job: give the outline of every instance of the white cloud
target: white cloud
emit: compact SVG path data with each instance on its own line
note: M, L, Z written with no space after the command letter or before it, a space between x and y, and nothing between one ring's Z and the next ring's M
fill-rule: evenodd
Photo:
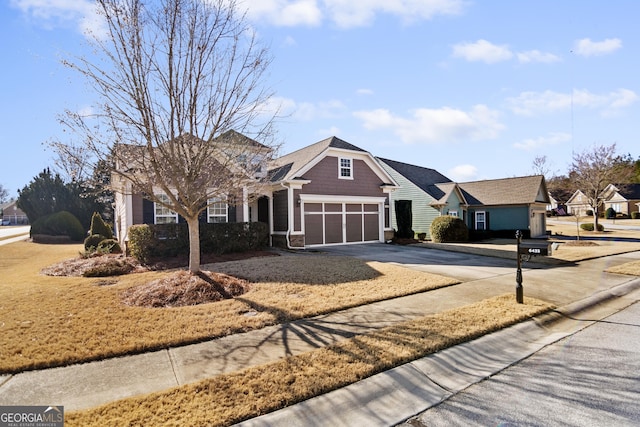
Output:
M271 0L249 1L247 0L245 6L248 10L248 16L255 21L266 21L273 25L280 26L318 26L322 23L323 14L318 5L316 0L296 0L292 1L286 0Z
M622 47L622 41L617 38L608 39L598 42L591 41L588 37L575 42L574 50L576 54L585 57L606 55L615 51Z
M460 43L453 46L453 57L462 58L471 62L484 62L490 64L509 60L514 56L507 45L496 45L486 40L482 39L472 43Z
M427 143L450 142L469 140L482 140L495 138L505 127L498 121L498 113L483 105L476 105L469 112L445 107L438 109L431 109L423 108L412 111L411 116L406 118L393 115L389 110L381 109L355 112L354 116L362 120L364 127L369 130L375 130L386 129L391 131L395 134L405 143Z
M554 145L569 141L571 140L571 135L567 133L559 132L555 132L548 135L549 136L527 139L526 139L513 145L516 148L521 149L526 151L530 151L551 145Z
M623 108L630 106L638 100L638 95L634 92L628 89L618 89L618 90L603 94L594 94L586 90L574 90L573 93L561 93L552 91L538 92L529 91L521 93L518 97L508 98L507 102L510 108L515 114L528 116L570 109L572 105L578 107L600 109L603 115L608 115L614 113Z
M437 15L451 15L460 14L464 9L466 2L462 0L323 0L331 21L340 27L345 28L359 27L369 25L374 21L376 14L383 13L400 17L407 23L419 20L428 20Z
M447 176L455 182L462 182L471 181L477 178L478 172L477 168L475 166L468 164L462 164L455 167L447 171Z
M273 25L282 26L317 26L327 20L342 28L362 27L371 24L378 14L387 14L399 17L406 22L412 22L418 20L427 20L437 15L447 15L458 14L462 12L466 4L465 0L265 0L253 1L245 0L245 5L248 9L249 15L254 21L266 21Z
M74 26L80 32L85 35L91 34L97 37L101 37L106 31L104 22L97 12L96 6L94 2L89 0L11 0L11 6L20 10L27 16L46 28L53 28L59 26Z
M364 95L362 96L373 95L374 93L374 91L370 89L364 88L360 88L362 89L359 89L355 92L359 95Z
M532 51L518 52L517 55L518 61L521 63L530 63L534 62L547 63L559 62L561 60L560 57L550 53L542 52L538 50L530 50Z
M268 115L275 115L286 118L303 121L309 121L317 119L337 118L343 116L346 111L346 107L341 100L332 100L314 103L310 102L298 102L292 99L283 97L272 97L269 102L259 107L259 111L263 114Z

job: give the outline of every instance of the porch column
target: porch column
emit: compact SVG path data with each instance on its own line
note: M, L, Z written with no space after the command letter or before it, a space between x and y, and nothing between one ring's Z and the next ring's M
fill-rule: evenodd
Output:
M250 222L251 220L249 217L249 212L248 195L248 191L247 187L243 187L242 190L242 196L243 222Z

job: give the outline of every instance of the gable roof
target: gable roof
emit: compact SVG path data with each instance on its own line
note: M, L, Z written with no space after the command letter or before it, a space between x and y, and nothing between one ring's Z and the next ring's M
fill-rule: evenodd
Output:
M278 158L273 160L270 165L269 176L270 181L274 182L293 178L304 167L320 155L326 150L330 148L360 152L364 154L368 152L337 137L333 136Z
M441 199L447 192L441 188L435 184L447 183L451 183L451 180L437 171L433 169L382 158L376 158L380 161L384 163L425 192L435 199Z
M459 183L458 185L462 191L466 200L469 205L484 205L486 206L528 204L537 202L544 203L549 203L549 199L543 175L535 175L533 176L519 177Z

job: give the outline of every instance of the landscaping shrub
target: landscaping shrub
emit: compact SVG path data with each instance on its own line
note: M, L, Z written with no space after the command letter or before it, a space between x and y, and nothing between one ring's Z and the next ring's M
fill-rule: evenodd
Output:
M129 274L135 269L135 265L129 262L126 259L112 258L108 262L102 263L86 270L83 274L84 277L105 277Z
M594 214L593 210L587 210L586 212L586 216L593 216L593 212Z
M594 231L594 224L592 223L585 223L580 225L580 228L586 231ZM604 227L602 224L598 224L598 231L604 231Z
M639 212L635 211L637 212L632 212L631 214L631 218L634 219L640 219L640 212Z
M84 245L85 251L90 252L98 251L102 254L114 252L121 252L120 244L113 240L113 232L110 226L105 223L100 215L95 211L91 220L91 226L89 231L89 235L84 241ZM105 241L109 242L105 244L101 243Z
M430 232L432 241L437 243L444 242L466 242L469 238L469 231L461 218L450 216L442 216L434 219L430 228Z
M94 212L91 220L91 225L89 235L99 235L104 236L105 239L113 239L113 232L111 226L107 225L104 221L99 213Z
M122 251L121 247L118 241L114 239L102 239L96 248L96 252L103 254L117 253L121 253Z
M74 215L66 211L60 211L37 219L31 226L31 236L37 235L60 236L67 236L71 241L78 242L82 241L85 235L85 231L80 222Z
M177 224L136 225L129 228L129 240L127 247L128 253L142 263L148 263L154 258L172 257L178 255L185 255L189 253L189 245L188 228L185 223ZM219 254L252 250L267 246L269 237L268 224L253 221L252 223L208 223L200 224L200 241L201 253L212 253Z
M611 207L610 207L606 209L605 216L608 219L615 219L616 217L616 211Z
M127 246L128 253L142 263L146 263L150 261L152 253L152 246L154 242L154 236L150 225L144 224L140 225L134 225L130 227L128 232L129 236L129 240Z

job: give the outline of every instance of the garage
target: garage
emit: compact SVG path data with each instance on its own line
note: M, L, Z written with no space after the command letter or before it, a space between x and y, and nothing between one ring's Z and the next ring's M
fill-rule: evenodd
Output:
M304 222L303 231L305 238L305 246L317 246L337 244L359 243L383 240L383 231L381 217L382 201L356 201L352 200L346 201L332 201L319 201L303 202L302 206Z

